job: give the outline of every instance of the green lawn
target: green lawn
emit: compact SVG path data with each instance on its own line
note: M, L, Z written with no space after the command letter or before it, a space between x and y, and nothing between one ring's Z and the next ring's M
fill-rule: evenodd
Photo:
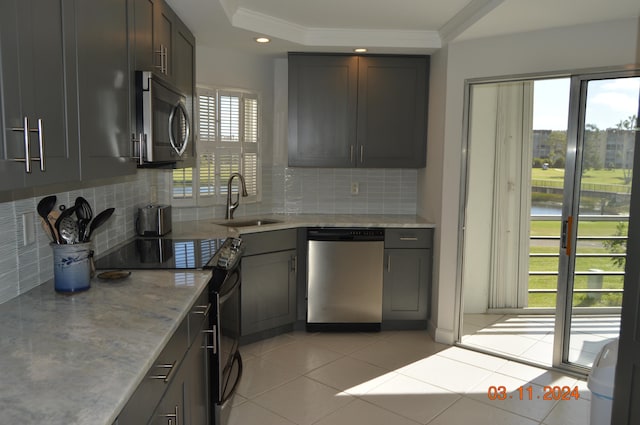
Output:
M594 170L583 171L582 180L585 183L591 183L609 185L615 185L630 186L630 183L625 184L624 177L624 173L622 169L604 170L606 169ZM564 179L564 169L551 168L544 170L541 168L532 168L532 179L547 180L558 182L562 182Z
M580 234L592 236L614 236L616 233L616 229L618 222L602 222L584 221L579 224L579 230ZM537 221L531 221L530 229L531 228L530 234L533 236L559 236L561 231L561 224L560 220L556 221Z

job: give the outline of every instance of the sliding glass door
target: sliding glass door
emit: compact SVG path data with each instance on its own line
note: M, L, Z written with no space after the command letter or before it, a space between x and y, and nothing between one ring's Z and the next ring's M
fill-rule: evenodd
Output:
M633 153L640 92L640 71L493 82L485 81L469 84L466 140L464 209L461 215L462 241L461 275L462 283L460 343L533 363L585 372L590 368L601 347L618 335L625 258Z
M613 74L586 75L573 77L571 83L571 108L567 146L561 238L556 327L554 345L554 364L578 369L591 367L602 346L619 335L620 318L623 284L635 133L638 127L638 110L640 91L640 78L637 73L625 72Z

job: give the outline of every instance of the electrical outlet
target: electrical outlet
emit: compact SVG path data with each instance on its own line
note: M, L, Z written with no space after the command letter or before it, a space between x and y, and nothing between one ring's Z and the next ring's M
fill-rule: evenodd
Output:
M359 191L359 183L357 182L352 182L351 185L351 194L354 195L358 195Z
M150 203L153 204L157 203L157 186L153 185L150 188Z

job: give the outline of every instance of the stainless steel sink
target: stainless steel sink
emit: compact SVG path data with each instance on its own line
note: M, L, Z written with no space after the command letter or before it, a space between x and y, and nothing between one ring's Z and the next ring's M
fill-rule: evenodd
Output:
M260 226L281 223L281 220L265 219L257 219L243 220L241 219L237 220L227 220L214 222L214 224L229 227L239 227Z

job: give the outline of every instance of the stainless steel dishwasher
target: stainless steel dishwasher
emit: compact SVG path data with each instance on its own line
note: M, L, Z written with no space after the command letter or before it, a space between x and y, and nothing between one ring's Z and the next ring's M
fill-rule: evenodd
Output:
M367 228L311 228L307 230L308 252L307 299L307 331L327 330L354 330L375 331L380 330L382 312L384 230Z

